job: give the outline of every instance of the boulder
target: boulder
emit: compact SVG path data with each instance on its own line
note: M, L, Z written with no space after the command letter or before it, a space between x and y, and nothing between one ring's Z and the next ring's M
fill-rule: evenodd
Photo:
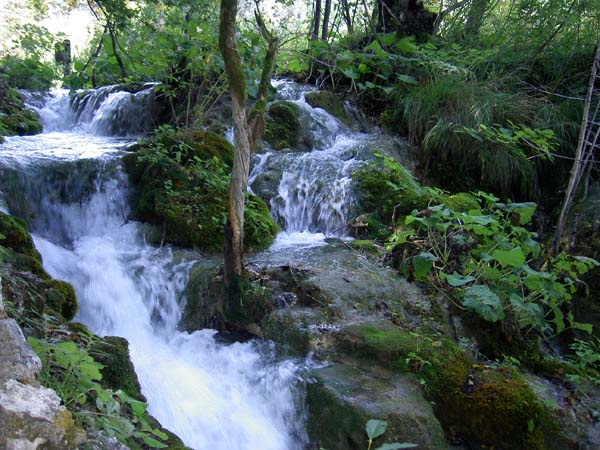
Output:
M23 384L16 380L12 379L0 385L0 448L11 450L33 449L62 450L77 449L79 445L85 441L85 435L74 423L70 413L61 404L61 400L54 390L42 387Z
M36 383L41 369L41 361L26 342L22 332L15 320L11 319L0 319L0 383L4 383L10 379L14 379L24 383L32 384Z
M364 428L367 421L371 419L387 420L388 426L386 433L375 442L375 447L384 442L415 443L421 450L438 450L447 448L442 427L434 414L432 406L423 396L418 380L412 374L396 374L386 371L363 370L346 364L338 364L311 371L312 381L307 385L308 429L309 438L321 447L331 450L362 450L366 448L367 442Z

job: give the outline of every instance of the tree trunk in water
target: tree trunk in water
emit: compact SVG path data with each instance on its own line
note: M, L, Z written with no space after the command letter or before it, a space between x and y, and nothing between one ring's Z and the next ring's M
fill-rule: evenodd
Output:
M600 125L598 125L596 118L600 104L600 99L597 99L597 104L593 114L590 113L593 101L596 81L600 78L600 39L597 46L590 77L587 94L585 99L583 116L575 158L571 171L569 181L551 250L553 254L557 253L561 245L561 240L565 232L568 216L578 188L583 176L587 171L593 159L594 151L598 144L600 132Z
M241 65L241 61L235 42L235 27L238 5L238 0L221 0L220 14L219 47L224 60L226 73L229 84L232 102L232 116L234 128L234 159L230 183L228 210L228 217L225 229L224 260L224 280L228 302L228 308L238 309L242 299L241 282L243 275L243 242L244 208L245 193L247 189L251 148L248 136L245 108L246 94L246 87Z

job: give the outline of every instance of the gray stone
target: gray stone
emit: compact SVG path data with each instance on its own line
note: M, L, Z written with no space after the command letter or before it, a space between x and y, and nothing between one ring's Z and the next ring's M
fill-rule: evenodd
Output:
M120 443L116 438L109 436L102 432L95 432L90 434L86 443L86 450L128 450L130 448Z
M380 368L368 370L356 368L348 364L342 363L312 371L314 381L307 386L308 426L309 437L321 447L333 450L366 449L365 423L371 419L385 420L388 424L387 432L375 442L375 448L383 443L404 442L417 444L420 450L438 450L448 448L441 426L434 414L431 404L423 397L420 386L413 375L393 373Z
M70 413L61 404L61 400L53 390L39 386L26 385L14 380L9 380L0 387L0 448L12 449L36 449L40 447L48 450L61 449L69 450L77 448L85 439L84 433L75 426Z
M31 348L27 343L20 328L14 319L2 319L0 322L0 383L3 383L11 379L15 379L24 383L36 383L41 367L41 361Z

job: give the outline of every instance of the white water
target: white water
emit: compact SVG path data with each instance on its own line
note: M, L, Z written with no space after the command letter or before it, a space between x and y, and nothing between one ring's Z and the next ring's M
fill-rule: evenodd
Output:
M310 88L292 83L284 83L278 82L278 95L283 99L295 103L299 108L304 138L312 148L308 151L279 151L269 150L255 156L249 183L253 190L257 189L255 182L267 171L278 172L273 176L278 178L277 192L270 202L271 214L284 230L277 238L274 244L274 249L289 247L324 245L327 237L345 238L353 207L356 201L353 188L352 171L366 162L360 153L369 138L366 134L354 132L325 111L319 108L313 108L304 100L304 95Z
M33 222L35 242L43 257L45 267L52 276L71 282L77 291L80 311L77 318L99 335L118 335L128 339L132 358L151 412L163 425L181 437L186 444L195 449L228 450L290 450L303 448L305 443L302 408L297 406L298 366L290 361L275 361L273 348L266 344L251 343L224 345L217 342L211 329L190 334L178 331L177 325L181 315L182 294L191 263L174 264L170 248L158 249L143 243L136 223L127 222L127 180L114 166L124 140L84 134L95 129L81 124L98 122L109 114L99 99L92 110L105 115L99 118L81 105L85 114L90 114L88 123L80 117L71 122L76 132L53 132L31 137L9 138L0 148L0 170L16 169L21 175L22 190L37 218ZM53 165L64 162L74 164L90 158L92 167L98 173L92 194L84 190L56 196L56 185L62 181L58 174L51 184L40 185L45 179L52 179ZM56 100L54 109L49 103L39 109L45 125L54 130L60 129L60 117L70 117L64 100ZM104 99L114 104L117 97L111 93ZM118 101L121 115L127 109ZM75 186L78 180L69 180Z

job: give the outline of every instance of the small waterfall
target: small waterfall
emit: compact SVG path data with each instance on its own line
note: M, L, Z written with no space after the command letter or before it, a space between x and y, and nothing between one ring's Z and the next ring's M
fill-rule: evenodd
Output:
M279 361L271 344L254 342L225 345L216 341L213 330L202 330L190 334L177 330L185 298L183 294L193 261L177 261L170 248L155 248L144 242L137 223L127 221L129 182L118 167L122 148L132 140L86 134L94 127L81 127L76 124L97 124L119 115L119 107L128 104L117 91L94 95L72 110L72 131L60 132L51 112L67 107L62 95L55 95L56 103L39 106L44 122L52 132L34 136L9 138L0 147L0 189L10 211L29 219L36 245L41 252L46 270L53 276L71 282L76 290L80 306L77 318L98 334L124 336L130 343L130 352L151 412L164 426L177 434L189 446L195 449L238 450L301 450L306 442L298 364L291 360ZM127 135L133 131L119 124L118 132Z
M356 201L351 173L373 156L368 146L374 144L372 136L352 131L323 109L310 107L303 95L311 89L294 83L278 82L278 97L293 102L299 107L299 116L305 140L311 143L313 150L306 152L269 150L265 153L255 155L249 181L252 190L270 201L272 215L285 231L278 236L275 246L298 245L316 245L328 236L344 237Z

